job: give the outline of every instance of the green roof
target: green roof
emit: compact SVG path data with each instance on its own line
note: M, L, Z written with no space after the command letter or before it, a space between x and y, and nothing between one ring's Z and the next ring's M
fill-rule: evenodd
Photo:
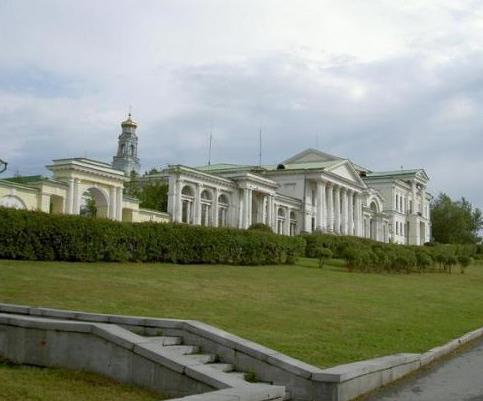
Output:
M5 178L4 180L17 183L24 184L25 184L42 181L42 180L46 180L48 178L41 176L43 175L36 175L32 176L22 176Z
M194 169L199 170L205 172L229 171L251 170L257 168L257 166L247 165L242 165L223 163L219 163L215 164L207 165L203 166L193 167Z
M389 176L387 177L393 176L410 175L415 174L420 171L422 170L420 169L411 169L409 170L399 170L389 171L373 172L367 173L366 177L382 177Z

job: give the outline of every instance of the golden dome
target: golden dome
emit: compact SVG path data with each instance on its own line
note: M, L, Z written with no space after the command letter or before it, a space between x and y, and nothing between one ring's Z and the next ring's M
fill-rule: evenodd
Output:
M128 116L127 120L123 121L121 124L122 127L137 127L137 123L132 119L131 113L129 113Z

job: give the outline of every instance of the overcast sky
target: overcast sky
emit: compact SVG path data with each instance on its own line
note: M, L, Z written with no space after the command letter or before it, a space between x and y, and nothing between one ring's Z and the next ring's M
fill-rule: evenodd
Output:
M116 149L121 120L125 119L130 104L139 126L139 154L144 170L176 162L194 166L207 163L209 131L214 135L212 162L258 163L258 129L263 131L263 164L276 163L310 146L350 159L375 171L423 167L429 173L433 193L444 191L455 197L466 196L476 206L483 207L483 2L459 0L414 1L374 0L358 1L221 0L51 1L0 0L0 157L9 161L10 174L45 174L44 165L56 158L83 156L110 162Z

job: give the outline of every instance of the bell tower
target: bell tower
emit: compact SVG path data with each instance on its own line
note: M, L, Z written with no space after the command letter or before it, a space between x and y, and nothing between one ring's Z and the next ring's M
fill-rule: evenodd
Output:
M137 153L138 139L136 133L137 123L132 118L131 114L130 112L127 119L121 123L122 131L118 138L118 147L117 154L113 157L112 168L123 171L126 176L130 176L132 171L139 173L140 167L139 159Z

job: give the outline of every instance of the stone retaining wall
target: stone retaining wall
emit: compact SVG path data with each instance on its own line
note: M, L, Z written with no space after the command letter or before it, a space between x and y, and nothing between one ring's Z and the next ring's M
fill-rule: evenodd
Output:
M166 373L168 380L159 379L169 395L182 396L217 389L215 400L232 397L236 384L227 382L223 376L212 376L200 367L194 369L176 360L166 360L166 356L153 356L147 344L136 343L135 333L142 335L160 335L182 337L184 343L200 346L203 351L217 355L221 362L233 364L237 371L253 372L260 381L272 384L272 386L259 384L246 386L242 398L251 401L253 394L262 394L262 399L275 399L287 391L286 397L296 401L347 401L384 385L388 384L450 352L459 346L483 335L483 329L476 330L444 346L435 348L423 354L399 354L337 366L327 369L320 369L250 341L241 338L198 321L98 314L3 304L0 304L0 353L14 358L21 354L20 362L40 364L48 362L50 358L66 367L78 369L87 366L91 370L111 376L127 378L131 375L134 383L148 387L153 384L153 376L158 377L165 372L155 373L157 369L144 360L155 359L171 372ZM60 348L52 354L35 351L38 355L32 355L28 351L30 344L38 344L43 335L58 343ZM87 340L87 331L76 332L73 328L85 327L82 322L89 323L91 333L105 340ZM49 318L49 325L57 324L77 334L66 336L51 326L42 329L46 323ZM76 351L71 355L78 355L75 363L61 356L71 345ZM89 350L92 355L104 362L96 362L82 355L81 349ZM22 315L34 326L29 328L28 333L23 329L27 328L21 319ZM172 379L173 371L186 376L181 379ZM193 401L202 401L203 394L189 397ZM182 385L188 391L175 393ZM113 359L112 363L106 363L109 353ZM135 356L127 358L126 349ZM41 334L31 329L44 330ZM146 368L149 374L141 373ZM63 319L56 323L54 319ZM131 369L122 366L127 364ZM77 340L67 340L71 337Z

